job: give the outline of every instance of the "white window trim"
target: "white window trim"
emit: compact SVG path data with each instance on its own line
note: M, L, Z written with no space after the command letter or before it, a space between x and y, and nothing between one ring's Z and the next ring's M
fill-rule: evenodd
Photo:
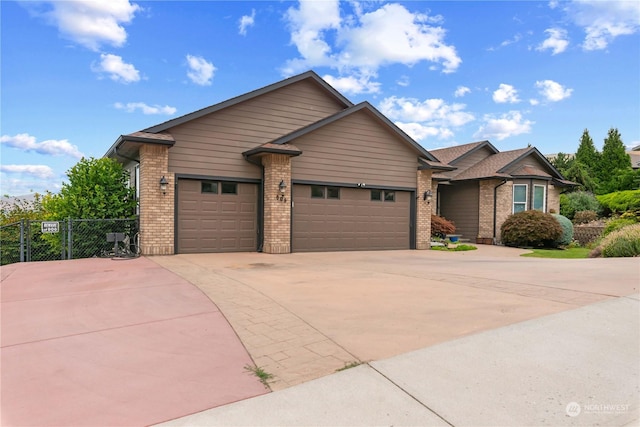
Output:
M525 198L524 205L525 209L524 209L526 212L528 205L528 184L515 184L513 185L512 198L512 213L516 213L515 208L516 203L515 198L516 190L515 192L515 187L520 186L524 186L525 188ZM520 206L523 202L517 202Z
M546 212L546 201L547 197L546 190L547 192L546 185L534 184L533 201L532 208L533 209L535 209L535 205L534 207L533 204L535 204L535 191L536 187L540 187L543 188L543 195L542 212Z

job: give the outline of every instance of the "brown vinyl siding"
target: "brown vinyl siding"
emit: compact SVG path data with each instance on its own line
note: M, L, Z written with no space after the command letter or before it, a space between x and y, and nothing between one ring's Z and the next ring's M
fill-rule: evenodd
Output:
M292 174L294 180L351 183L363 182L369 185L378 185L415 188L416 181L417 158L415 151L388 130L367 112L360 111L292 141L304 154L292 160Z
M438 187L439 193L440 215L454 222L456 227L456 234L461 234L465 238L475 241L479 231L479 181L473 181L465 183L458 183L450 185L441 185Z
M302 81L283 88L169 129L176 142L170 151L169 167L172 172L196 175L208 175L253 178L260 178L261 172L260 168L246 161L241 153L340 111L344 108L341 104L317 85L309 81Z

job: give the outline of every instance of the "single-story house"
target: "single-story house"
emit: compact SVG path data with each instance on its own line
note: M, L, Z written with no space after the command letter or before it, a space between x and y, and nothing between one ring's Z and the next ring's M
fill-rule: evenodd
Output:
M267 253L388 249L429 249L430 243L432 173L454 169L423 148L367 102L353 104L313 72L309 71L265 87L131 134L121 135L105 155L124 163L131 172L131 181L139 200L140 244L142 253L146 255L209 252L263 251Z
M440 162L456 167L450 171L439 171L433 174L433 189L436 213L453 221L456 226L456 233L476 242L489 244L499 242L501 225L510 214L526 210L535 209L545 212L559 213L559 197L562 189L576 184L565 179L535 147L531 147L501 152L488 141L481 141L442 149L429 150Z

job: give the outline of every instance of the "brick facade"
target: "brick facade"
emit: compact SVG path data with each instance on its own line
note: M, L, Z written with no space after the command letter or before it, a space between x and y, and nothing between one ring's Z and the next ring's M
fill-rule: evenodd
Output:
M174 253L174 210L175 176L168 171L168 146L145 144L139 150L140 162L140 246L142 255L169 255ZM159 182L163 175L168 181L166 195L162 193Z
M508 181L497 189L497 204L496 227L496 243L501 243L501 227L505 220L512 214L513 206L513 181Z
M432 172L429 170L417 170L417 188L416 231L416 249L430 249L431 235L431 215L433 207L435 203L435 197L433 197L430 203L422 199L424 192L430 190L433 192L432 187Z
M273 254L285 254L291 252L291 194L292 190L291 175L291 156L280 154L268 154L261 159L264 167L264 231L263 252ZM286 184L285 192L281 193L279 187L281 180Z
M560 189L548 183L547 190L547 212L551 213L553 209L555 213L560 213Z

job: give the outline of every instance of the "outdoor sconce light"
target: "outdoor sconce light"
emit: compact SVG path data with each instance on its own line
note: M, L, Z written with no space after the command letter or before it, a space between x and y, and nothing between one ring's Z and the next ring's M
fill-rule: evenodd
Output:
M167 189L168 181L164 175L163 175L159 182L161 190L164 196L165 193L166 194Z
M428 190L424 192L423 196L423 200L426 201L427 201L428 204L430 204L432 197L432 191L430 190Z
M287 184L283 181L285 180L281 180L279 184L279 189L280 193L284 194L286 190Z

